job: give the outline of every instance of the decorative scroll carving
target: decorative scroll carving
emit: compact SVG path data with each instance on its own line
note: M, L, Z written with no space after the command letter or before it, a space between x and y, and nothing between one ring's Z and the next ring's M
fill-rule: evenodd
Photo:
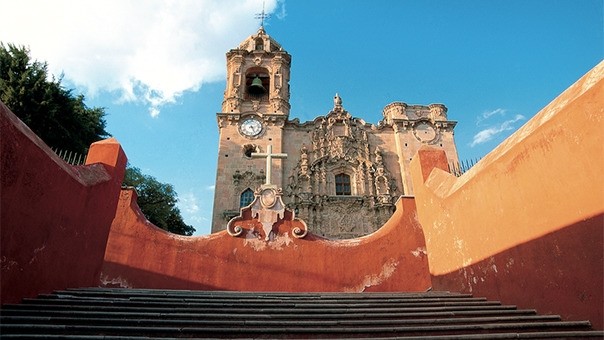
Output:
M259 173L257 174L249 170L242 173L237 169L233 175L233 183L237 189L257 188L263 183L266 178L266 176L263 169L260 169ZM239 190L237 191L243 191Z
M292 235L296 238L303 238L307 235L308 231L306 223L299 219L295 218L295 213L286 208L282 200L282 190L274 185L264 184L254 192L254 200L249 206L240 209L240 215L231 219L227 224L227 232L234 237L240 236L245 229L256 235L263 235L265 241L271 241L277 235L276 226L280 221L286 220L290 221ZM256 229L261 229L261 233Z
M251 203L252 218L257 218L262 225L266 241L270 240L270 236L273 231L273 227L277 220L284 217L285 206L282 201L281 196L282 190L267 186L264 186L255 193L255 200Z
M413 126L413 133L416 139L423 143L429 144L433 144L437 143L440 139L441 134L439 128L429 120L417 120Z
M372 210L368 208L367 203L362 199L343 199L331 198L326 200L325 205L326 209L322 209L322 213L320 219L320 223L318 227L325 236L334 236L351 238L370 233L374 231L374 215Z
M446 121L447 119L447 109L445 105L441 104L431 104L429 105L430 113L429 118L433 124L436 121Z
M394 119L409 119L406 112L407 108L407 103L397 102L393 102L385 107L382 112L384 119L384 123L388 125L392 125Z

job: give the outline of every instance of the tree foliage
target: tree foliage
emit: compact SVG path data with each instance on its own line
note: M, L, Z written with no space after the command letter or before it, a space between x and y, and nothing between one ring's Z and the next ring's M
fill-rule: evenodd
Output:
M158 227L173 233L189 236L195 232L195 228L185 223L182 218L180 211L176 205L178 200L177 195L172 185L159 182L153 177L142 173L138 168L129 166L126 170L126 174L124 180L124 184L135 188L138 195L138 204L141 209L149 221Z
M35 133L49 146L84 154L91 143L103 139L109 135L105 130L106 125L104 108L88 108L84 103L84 95L74 95L72 91L62 88L61 79L57 80L49 75L46 63L31 60L28 48L0 43L0 99ZM139 169L128 166L123 184L135 187L139 195L138 203L145 216L156 226L171 232L183 235L192 235L195 230L192 226L185 224L179 210L176 206L178 199L172 185L158 182L155 178L142 174Z
M106 138L109 134L105 131L106 123L104 119L105 113L103 108L88 108L84 103L84 95L74 95L71 90L65 89L61 84L61 80L49 75L46 63L32 60L28 49L10 44L5 45L0 42L0 100L4 103L47 144L51 146L80 153L85 153L91 143Z

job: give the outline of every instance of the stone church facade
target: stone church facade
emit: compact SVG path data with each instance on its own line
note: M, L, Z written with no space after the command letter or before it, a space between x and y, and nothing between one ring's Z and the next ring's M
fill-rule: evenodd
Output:
M309 230L315 234L329 238L354 238L374 232L389 219L394 211L394 204L400 195L414 195L408 170L411 158L423 144L445 149L449 162L458 162L453 133L456 122L447 120L447 109L443 104L411 105L401 102L390 103L383 110L383 119L374 125L352 116L344 107L342 98L336 94L333 100L333 109L325 115L316 117L313 121L301 122L297 119L290 120L289 88L291 56L261 28L258 32L227 53L227 83L221 112L217 116L220 137L213 215L212 232L224 230L228 221L239 214L239 209L251 203L256 189L266 181L266 160L253 157L252 153L264 153L271 144L273 153L286 153L288 158L272 160L271 183L283 188L283 202L307 223Z

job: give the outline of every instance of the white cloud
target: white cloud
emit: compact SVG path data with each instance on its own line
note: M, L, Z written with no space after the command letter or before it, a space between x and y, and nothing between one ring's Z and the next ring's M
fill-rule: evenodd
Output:
M189 192L179 197L179 206L182 211L190 215L194 215L199 212L200 209L198 204L198 200L196 196L191 192Z
M283 20L287 15L286 9L285 7L285 3L283 0L280 4L280 11L276 13L276 17L280 20Z
M481 115L482 119L487 119L492 116L497 115L503 116L505 115L507 111L506 109L498 108L497 109L490 111L486 111Z
M210 185L206 187L206 190L210 191L214 191L215 189L215 185Z
M112 92L123 101L138 101L148 105L151 115L156 116L164 104L173 102L185 91L195 91L204 83L221 80L224 76L224 53L255 32L260 23L253 16L262 10L262 0L107 0L103 1L35 0L0 0L0 28L2 42L28 46L34 59L48 62L49 70L56 75L64 73L64 78L92 97L100 91ZM265 11L269 13L277 9L277 0L266 0Z
M179 197L178 206L181 212L184 222L197 228L194 235L200 235L209 234L210 230L209 225L212 218L205 215L211 215L211 209L204 208L202 203L201 205L198 198L193 192L189 192Z
M523 115L517 114L513 119L507 120L501 123L482 130L474 135L472 143L469 145L472 147L487 142L491 140L496 136L506 131L514 130L514 123L515 123L526 118Z

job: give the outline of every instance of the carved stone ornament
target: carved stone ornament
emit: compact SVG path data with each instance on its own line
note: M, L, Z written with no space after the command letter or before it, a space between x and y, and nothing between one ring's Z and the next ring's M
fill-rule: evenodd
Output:
M288 207L296 211L297 215L304 219L313 233L330 238L349 238L362 236L375 231L378 226L386 222L394 210L394 202L399 195L396 182L387 167L386 154L371 143L366 126L359 120L353 118L341 105L341 99L337 94L334 98L334 109L326 116L315 119L310 139L310 145L302 145L298 155L298 162L290 174L285 192L288 199ZM336 182L344 180L349 191L344 192L337 188ZM346 231L340 230L342 222L348 227Z
M430 110L430 119L433 124L436 121L446 121L447 119L447 110L448 110L445 105L441 104L431 104L428 106Z
M237 169L233 175L233 183L238 191L242 191L246 188L254 188L258 186L263 183L266 177L263 169L260 169L258 175L252 171L248 170L242 173Z
M265 241L269 241L273 240L278 232L276 228L278 224L292 226L291 230L292 234L295 238L303 238L308 234L308 229L304 221L295 218L294 212L286 208L282 200L282 190L274 185L264 184L257 189L254 194L254 201L246 207L240 209L240 215L230 220L227 225L227 232L234 237L240 236L244 230L248 229L248 234L263 235ZM292 223L280 223L286 220Z
M439 140L440 136L440 132L438 128L430 121L426 120L420 120L415 123L413 127L413 133L416 139L423 143L430 144L434 144Z

